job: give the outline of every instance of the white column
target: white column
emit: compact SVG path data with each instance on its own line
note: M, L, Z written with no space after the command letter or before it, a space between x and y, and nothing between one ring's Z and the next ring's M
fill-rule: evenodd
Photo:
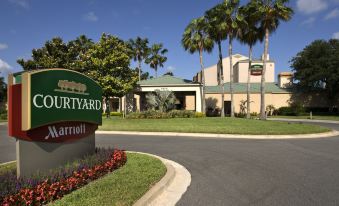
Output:
M201 104L202 95L201 97L201 89L202 89L201 87L197 87L196 92L196 96L195 100L196 104L196 112L202 112L201 109L202 105Z

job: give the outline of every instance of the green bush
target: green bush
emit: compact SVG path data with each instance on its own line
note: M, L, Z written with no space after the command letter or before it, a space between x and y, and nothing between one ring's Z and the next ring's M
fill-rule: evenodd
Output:
M293 105L289 107L281 107L277 110L275 110L277 111L273 113L276 113L277 115L288 116L300 116L305 114L305 108L300 105Z
M201 112L200 112L195 112L195 118L202 118L207 116L203 113Z
M176 118L199 118L204 117L204 114L199 112L199 113L193 112L195 111L179 110L173 110L169 112L162 112L153 110L150 110L142 112L129 113L126 117L126 118L131 119L157 119Z
M110 112L110 116L116 116L120 117L123 116L123 113L119 112ZM106 117L106 113L102 113L103 118L105 115Z

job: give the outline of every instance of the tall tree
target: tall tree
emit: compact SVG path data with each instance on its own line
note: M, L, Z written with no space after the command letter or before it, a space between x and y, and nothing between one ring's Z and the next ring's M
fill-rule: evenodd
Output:
M240 27L240 31L238 37L241 43L246 44L249 46L249 63L248 67L247 88L247 97L246 104L247 102L246 110L247 108L246 114L246 118L250 118L251 109L250 108L251 103L250 92L251 87L250 89L251 70L253 51L253 47L258 41L262 42L265 34L263 29L258 25L260 18L260 16L256 15L256 6L252 1L245 6L240 7L239 10L239 14L244 17L243 18L245 23Z
M208 28L208 32L210 36L210 37L218 46L219 59L218 61L220 65L220 71L218 71L218 79L220 87L222 92L221 101L221 117L225 117L224 102L225 97L224 86L224 82L223 65L222 44L221 46L222 41L226 39L227 37L227 25L225 19L226 21L226 14L223 9L223 5L219 4L205 12L205 17L207 20Z
M200 17L200 18L193 19L185 29L181 42L182 42L182 45L186 51L188 51L192 54L197 52L199 53L199 57L201 69L202 77L202 112L204 113L206 112L205 103L205 76L204 71L203 56L203 52L205 51L209 53L211 52L214 46L213 41L210 36L208 32L208 25L205 18L204 17Z
M24 70L29 70L45 68L62 68L75 70L82 71L82 57L86 52L87 50L91 48L94 44L91 39L88 38L84 35L82 35L77 38L67 43L63 42L63 41L60 37L56 37L46 42L43 47L36 49L32 49L32 59L26 60L22 59L18 59L17 62L22 66Z
M163 44L159 43L161 44L153 44L149 51L149 56L146 58L145 63L149 64L151 68L153 68L155 71L155 76L157 79L158 75L158 67L163 67L165 62L167 61L167 57L165 55L168 51L168 50L163 48Z
M265 40L264 53L263 68L261 80L261 92L260 115L260 120L266 120L265 107L265 77L268 57L269 37L271 33L275 31L278 27L281 21L288 21L292 18L293 12L292 8L288 7L287 4L290 0L252 0L255 5L256 3L257 13L261 18L260 20L261 26L265 32Z
M231 117L234 117L234 97L233 80L234 82L233 75L233 40L237 35L239 28L239 24L243 23L242 22L241 16L237 14L237 12L239 5L239 0L224 0L221 7L223 10L225 14L226 30L226 34L227 32L229 42L228 46L228 50L230 61L230 84L231 104Z
M5 107L7 99L7 84L5 82L3 77L0 77L0 114L6 111L6 107Z
M139 81L141 80L141 75L142 71L141 66L142 62L147 58L149 50L148 46L148 42L149 43L147 38L143 39L139 37L138 37L134 40L135 39L130 39L128 42L128 44L131 49L131 54L134 60L138 62Z
M87 70L85 74L86 74L96 81L102 87L103 93L103 98L105 96L106 104L110 97L119 97L121 102L123 96L130 92L134 87L138 80L138 76L135 70L133 70L129 67L130 63L129 49L127 44L122 40L117 37L103 33L99 41L92 48L88 50L84 56L84 66Z
M332 108L336 105L338 106L339 102L339 40L333 39L328 41L322 40L317 40L308 45L291 60L291 66L294 71L294 79L296 83L298 90L304 94L311 94L314 92L318 93L323 94L322 98L327 98L329 103Z

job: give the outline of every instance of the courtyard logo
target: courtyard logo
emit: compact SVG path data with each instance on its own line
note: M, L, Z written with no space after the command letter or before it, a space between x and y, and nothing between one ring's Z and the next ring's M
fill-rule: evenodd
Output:
M89 95L89 94L84 92L87 90L87 86L85 84L77 83L73 81L63 80L59 80L58 83L58 87L61 89L56 89L53 91L68 93L78 94L85 95Z
M85 124L81 124L77 126L62 126L58 127L54 126L48 126L48 129L49 133L45 138L45 140L52 138L57 138L65 136L74 135L81 135L86 133L86 128Z

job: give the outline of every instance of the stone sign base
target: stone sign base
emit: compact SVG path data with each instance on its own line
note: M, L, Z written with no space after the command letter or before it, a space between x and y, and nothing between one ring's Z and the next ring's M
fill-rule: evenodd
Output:
M29 176L39 171L43 172L62 166L67 163L75 159L80 158L88 154L93 154L95 151L95 133L75 141L66 143L59 143L35 142L17 139L16 143L17 175L18 177Z

